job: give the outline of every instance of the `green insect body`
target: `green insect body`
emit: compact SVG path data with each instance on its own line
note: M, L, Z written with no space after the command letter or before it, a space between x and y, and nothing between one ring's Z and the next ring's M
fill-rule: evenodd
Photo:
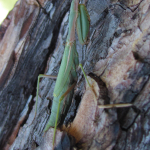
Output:
M45 131L47 131L50 127L54 127L54 131L53 144L54 145L56 130L57 126L60 122L61 120L61 116L67 112L70 106L73 94L73 89L77 80L77 76L76 69L79 65L78 54L76 50L75 30L77 27L78 37L81 44L85 44L89 30L89 17L85 6L83 5L79 5L79 0L73 0L71 4L69 19L69 30L66 42L65 49L59 71L56 82L53 95L54 97L52 106L51 113L49 120L44 130ZM78 32L82 32L81 34Z
M62 61L58 75L54 91L54 96L52 108L50 118L48 123L44 131L46 131L50 128L48 127L53 127L55 126L56 116L56 111L58 108L59 101L61 97L74 82L76 81L77 77L76 71L75 69L78 65L79 64L78 57L75 46L74 42L72 47L71 45L71 47L67 45L65 49L65 50ZM60 119L62 113L65 113L68 108L69 107L71 102L70 99L72 96L73 92L72 90L60 103L60 107L58 117L58 122L56 123L59 123ZM62 78L59 78L60 77Z
M88 13L86 8L84 4L79 4L79 0L73 0L71 4L69 19L69 30L66 42L65 49L62 60L61 64L57 78L55 87L53 95L54 96L51 113L49 120L44 130L45 131L47 131L50 127L54 127L53 146L54 146L56 130L57 126L61 120L61 116L67 112L71 103L71 101L73 94L73 89L77 80L77 76L76 69L78 65L82 68L81 69L89 85L90 87L90 85L81 64L79 65L78 54L76 50L75 29L77 30L78 37L79 41L82 45L86 44L89 31L90 21ZM112 104L108 105L98 105L99 108L103 108L122 107L129 107L133 105L131 104ZM37 111L38 93L38 89L39 85L40 77L49 77L46 75L39 75L38 79L37 88L37 92L36 109Z
M85 6L86 5L80 4L78 10L77 26L77 31L79 42L83 45L86 43L89 31L90 23L90 18L87 10Z
M66 42L65 49L61 64L59 72L57 78L54 90L53 96L54 96L51 113L49 120L44 130L45 131L47 131L50 127L54 127L56 123L56 126L60 121L62 113L63 114L67 111L69 106L70 106L71 100L73 93L73 89L63 100L59 101L62 96L73 83L76 82L77 78L77 76L76 69L79 64L78 55L76 48L75 35L76 21L78 17L78 0L73 0L71 6L69 18L69 30ZM57 114L56 112L57 109Z

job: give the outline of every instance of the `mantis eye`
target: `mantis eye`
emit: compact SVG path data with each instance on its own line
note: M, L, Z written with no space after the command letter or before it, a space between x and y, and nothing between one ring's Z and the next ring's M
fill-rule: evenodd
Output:
M90 22L90 18L86 8L85 5L81 4L80 3L78 7L78 11L77 26L77 31L79 42L83 45L86 43L89 31Z

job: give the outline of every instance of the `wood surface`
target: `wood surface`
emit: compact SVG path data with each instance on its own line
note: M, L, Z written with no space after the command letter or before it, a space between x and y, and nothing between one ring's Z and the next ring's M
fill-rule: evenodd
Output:
M146 150L150 149L150 121L149 117L150 113L150 82L149 78L150 72L150 9L150 0L119 0L86 0L86 6L91 19L90 26L89 40L86 46L81 46L77 40L77 50L79 54L79 61L83 64L86 74L91 76L95 81L99 88L99 96L97 99L98 104L119 103L131 103L135 106L128 108L101 109L94 105L89 98L86 108L91 110L91 115L87 109L85 119L82 114L81 108L85 109L85 103L81 101L84 98L87 91L85 87L85 80L80 69L78 69L79 78L75 90L70 109L65 118L64 125L71 121L67 127L63 125L58 129L56 139L57 149L76 149L83 148L81 149L114 150L130 150L137 149ZM44 134L43 131L48 120L50 113L53 96L53 91L55 84L55 80L45 78L41 80L40 85L38 111L35 120L33 121L35 110L35 95L37 78L39 74L57 75L64 50L65 43L68 31L68 17L71 0L67 0L63 1L59 0L39 0L41 6L34 0L19 0L16 4L14 8L9 14L0 27L0 123L0 148L15 150L52 149L52 142L53 130L52 128ZM84 129L82 133L71 134L70 126L75 127L75 131L80 131L81 127L72 123L75 117L80 120L80 116L84 118L82 123L87 132ZM81 112L81 115L76 113Z

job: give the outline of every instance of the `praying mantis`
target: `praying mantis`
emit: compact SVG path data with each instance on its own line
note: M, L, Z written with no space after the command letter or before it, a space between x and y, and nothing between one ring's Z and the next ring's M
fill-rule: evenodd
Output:
M76 49L75 32L76 26L79 39L79 42L83 45L86 43L90 25L89 16L86 9L85 5L81 4L79 4L79 0L73 0L71 4L69 20L69 30L66 42L65 49L60 68L57 78L55 87L53 95L54 96L52 108L50 117L48 122L44 130L45 131L47 131L50 127L54 127L54 131L53 144L54 145L56 131L57 125L60 122L61 114L68 110L68 105L69 107L71 102L70 97L72 97L72 90L75 86L75 84L77 80L77 76L76 69L79 64L78 55ZM45 77L45 75L39 75L38 79L37 88L37 98L36 102L37 104L38 98L38 93L39 81L41 77ZM37 109L37 105L36 104L36 109ZM64 106L64 102L65 100L65 104ZM56 114L56 110L57 108L57 112Z
M71 4L69 19L69 28L68 35L66 40L65 49L62 60L61 64L57 78L53 94L54 97L52 106L51 113L49 120L44 130L45 133L50 127L54 127L53 145L54 147L56 133L56 129L61 119L61 115L68 110L68 106L69 107L71 103L71 99L73 95L73 90L75 86L77 81L77 77L76 68L80 66L82 70L83 70L82 66L80 65L79 64L78 55L77 50L76 52L76 47L75 30L77 31L78 37L79 42L83 45L87 43L87 39L89 31L90 23L90 21L88 13L86 8L84 4L79 4L79 0L73 0ZM105 108L120 107L124 107L131 106L130 104L125 105L121 104L119 105L109 105L99 106L99 108ZM39 82L41 77L48 77L48 76L40 74L38 77L37 85L36 106L36 110L37 108L38 96ZM83 72L86 79L86 77L84 70Z

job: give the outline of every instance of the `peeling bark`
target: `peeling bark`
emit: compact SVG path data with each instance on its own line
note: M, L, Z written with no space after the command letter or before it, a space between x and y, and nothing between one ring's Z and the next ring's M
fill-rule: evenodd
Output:
M65 146L69 148L96 149L106 150L107 149L119 150L142 149L146 150L150 149L150 134L149 136L150 126L149 112L150 104L150 82L149 78L150 72L150 36L150 12L149 10L150 0L127 0L123 1L111 0L97 0L93 1L87 0L86 5L90 16L91 22L89 38L89 43L85 46L81 46L77 40L77 50L79 54L79 61L83 64L86 74L93 74L99 79L94 81L99 85L100 90L104 87L103 93L99 92L98 103L102 104L125 103L133 103L134 107L126 108L101 109L94 104L90 116L96 109L96 118L90 121L84 129L89 130L91 124L95 124L92 127L92 134L79 140L78 133L69 134L69 128L77 126L67 122L78 116L80 120L78 108L83 107L82 96L85 92L85 80L80 70L78 70L79 77L72 103L65 120L66 126L59 126L56 137L56 149L67 149L62 146ZM35 95L37 78L40 73L51 75L57 75L64 50L64 44L67 36L68 28L68 17L71 0L60 1L42 0L39 1L44 8L43 10L37 2L32 0L19 0L0 27L0 121L0 147L3 149L17 149L21 150L28 149L52 149L52 142L47 142L52 140L53 134L53 127L44 135L43 131L50 115L50 109L53 97L53 91L55 84L55 80L43 78L40 83L38 111L34 120L35 110L35 106L34 99ZM81 125L87 122L84 120ZM33 94L33 98L29 97Z

